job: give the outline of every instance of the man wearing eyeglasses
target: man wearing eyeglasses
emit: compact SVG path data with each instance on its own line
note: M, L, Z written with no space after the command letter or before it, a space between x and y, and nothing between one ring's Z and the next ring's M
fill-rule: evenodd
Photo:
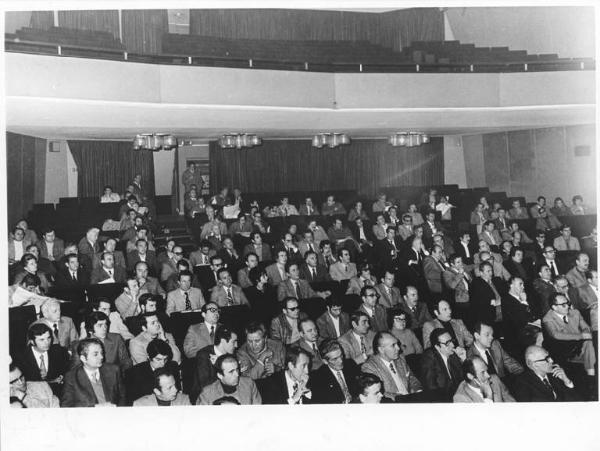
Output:
M388 331L387 317L385 308L378 304L379 295L373 286L364 286L361 290L360 294L361 294L362 303L358 310L363 312L368 315L372 330L376 332Z
M527 370L517 377L514 389L514 395L518 402L540 402L577 401L578 397L574 389L574 385L560 366L555 364L546 349L538 346L529 346L525 352L525 361L527 366Z
M586 373L590 376L595 376L595 368L596 358L593 346L591 330L588 324L586 323L577 309L571 308L571 304L562 293L556 293L551 296L551 310L547 312L542 321L545 332L556 342L554 350L573 362L583 363Z
M301 339L298 322L308 316L304 313L299 311L299 307L298 300L294 297L287 297L281 301L283 306L282 313L274 319L271 324L270 331L271 338L280 341L285 345L295 344Z
M218 323L220 315L220 310L217 304L213 302L208 302L201 307L201 314L204 321L198 324L190 325L185 336L183 347L184 353L187 358L194 358L199 350L207 346L214 344L215 334L220 324Z
M11 362L9 365L9 378L11 407L34 408L40 408L59 407L59 400L53 393L47 382L42 381L38 382L26 381L24 375L16 364Z
M437 328L432 331L429 337L432 346L424 351L421 360L421 381L425 389L431 391L432 398L439 402L451 402L457 388L462 381L464 376L461 362L466 359L466 352L461 348L455 348L454 341L449 333L443 328Z
M553 246L545 246L543 253L543 258L540 262L540 264L545 264L549 266L551 273L552 278L555 278L564 273L564 269L562 264L556 260L556 251Z

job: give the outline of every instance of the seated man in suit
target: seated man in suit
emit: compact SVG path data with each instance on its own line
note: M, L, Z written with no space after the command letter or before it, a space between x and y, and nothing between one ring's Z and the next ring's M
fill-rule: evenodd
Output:
M501 308L502 300L498 287L493 279L493 266L489 261L485 261L479 264L479 276L474 279L471 285L469 295L472 301L471 312L474 321L481 321L494 326L494 328L499 337L503 336L502 323L502 312Z
M390 269L386 269L380 283L375 288L379 296L379 304L387 309L396 307L401 304L402 300L401 291L395 286L395 275Z
M428 348L434 344L429 341L430 334L437 328L441 328L447 332L455 342L455 346L463 350L470 346L473 342L473 337L466 328L462 320L452 318L452 310L449 303L443 299L434 304L433 311L436 319L428 322L423 325L423 345L424 349Z
M497 249L501 245L502 241L501 237L497 230L495 230L495 225L493 221L486 221L483 226L483 230L479 236L479 240L482 240L489 244L492 249Z
M303 349L295 346L287 347L285 361L285 370L273 374L264 385L263 394L263 404L284 404L293 405L310 404L312 396L309 372L311 358L309 353Z
M49 299L41 305L41 311L43 316L44 317L35 322L46 324L53 332L55 344L58 344L68 350L78 339L79 335L75 326L71 318L62 316L60 302L55 299Z
M577 401L578 397L575 391L574 385L560 366L555 364L549 353L543 348L539 346L529 346L525 352L525 361L527 368L524 373L518 376L515 384L514 391L515 398L519 402L544 402Z
M413 235L413 220L411 215L407 213L402 215L402 223L396 227L397 234L401 241L406 241L409 237Z
M318 318L316 322L320 335L324 339L336 339L350 330L350 319L348 314L342 311L343 301L340 297L334 296L327 299L327 310Z
M360 292L362 303L358 309L368 315L371 327L374 332L387 331L388 329L386 309L377 303L379 295L373 286L364 286Z
M202 240L199 245L198 249L190 253L189 258L190 265L194 267L197 266L210 266L210 257L216 254L215 250L211 249L210 242L207 240Z
M328 272L331 266L337 262L337 257L333 254L331 242L327 239L323 239L319 244L319 252L317 256L319 264L326 267ZM329 277L330 281L331 279L330 275Z
M438 328L431 331L428 341L432 344L432 347L427 348L424 352L421 359L421 379L425 390L432 391L433 398L440 402L451 402L456 390L463 379L462 361L466 360L466 352L461 348L455 348L454 341L449 332L443 328Z
M193 274L188 271L180 271L178 278L179 288L168 293L166 311L167 315L170 315L175 312L199 310L205 303L205 302L202 292L199 288L192 287L192 282Z
M353 360L349 359L346 360L341 346L337 340L333 339L326 339L320 344L319 351L324 363L320 368L312 373L311 378L312 391L313 395L312 402L315 404L346 404L352 402L352 394L357 390L356 383L356 378L359 373L359 368Z
M142 332L129 341L129 347L130 355L134 364L146 361L148 357L146 350L148 343L154 339L158 338L169 344L173 353L173 360L179 364L181 363L181 354L175 343L173 336L171 334L164 331L158 319L156 312L146 312L139 317L142 325Z
M218 321L220 316L220 310L217 304L213 302L208 302L201 307L201 314L205 321L198 324L194 324L190 325L185 336L183 345L184 353L187 358L193 358L199 350L207 346L214 344L215 333L219 325Z
M322 357L319 350L319 346L323 340L319 335L319 331L314 321L309 318L306 318L299 321L299 330L301 339L298 343L299 347L305 350L311 357L311 370L317 370L323 363Z
M215 334L215 344L207 346L201 349L192 360L190 368L191 372L191 386L189 391L191 403L195 403L203 388L217 380L217 373L214 364L216 360L219 356L227 354L234 355L238 346L238 339L237 334L227 327L220 327ZM240 367L240 374L245 368Z
M539 310L541 315L545 315L550 309L550 304L549 300L551 295L556 291L553 284L551 272L549 266L545 263L541 263L538 267L538 273L539 277L534 280L532 284L538 299L539 305Z
M335 245L336 251L343 247L349 249L355 256L358 249L358 243L355 239L350 230L347 226L343 225L342 219L336 218L332 226L328 229L327 233L329 240Z
M372 232L372 229L366 228L364 227L364 223L362 218L358 217L350 225L350 229L352 233L358 244L358 249L362 256L365 260L369 260L372 254L372 252L376 239Z
M91 279L91 284L108 283L125 283L126 273L124 269L114 266L114 257L112 253L107 252L103 252L101 259L101 266L92 270Z
M510 282L510 286L508 294L502 297L502 306L501 304L504 331L505 335L505 342L507 349L511 350L516 349L516 338L519 337L525 327L530 323L535 323L539 326L539 321L540 315L537 306L531 304L526 293L523 280L518 277L513 277Z
M245 267L238 270L237 275L237 281L239 286L243 289L250 287L253 285L249 278L249 274L250 270L258 266L259 261L257 254L253 252L250 252L245 255Z
M301 256L305 259L306 252L310 251L315 252L319 252L319 249L315 241L313 232L309 228L303 232L303 238L298 244L298 248Z
M526 209L522 207L519 200L514 200L512 203L512 207L509 211L508 214L510 219L529 219L529 216Z
M571 308L571 304L562 293L555 293L550 297L551 305L551 310L546 313L542 320L542 324L545 331L554 341L555 354L559 354L570 361L583 363L586 373L590 376L595 376L595 371L596 357L592 341L592 336L590 327L584 320L577 309Z
M324 216L343 215L347 214L346 210L340 202L336 202L333 195L329 195L326 200L322 205L321 210L321 214Z
M26 408L42 408L59 407L59 400L53 393L48 383L43 381L37 382L26 380L22 372L14 362L9 363L9 383L10 389L9 394L12 407L12 400L15 399L20 406Z
M258 257L258 262L268 262L272 260L271 253L271 249L269 244L263 242L263 237L260 231L254 231L251 235L251 243L245 246L243 254L244 256L251 252L255 253Z
M443 279L446 287L453 291L454 297L454 307L456 311L456 316L471 325L470 318L470 300L469 293L470 285L473 279L463 264L462 259L458 254L452 254L449 259L450 267L443 272Z
M331 278L336 281L348 280L357 275L357 271L356 264L350 261L350 250L341 247L337 254L338 258L337 262L332 264L329 269L329 273Z
M385 389L384 396L395 401L401 401L403 397L415 393L422 391L422 386L418 379L414 376L407 363L405 358L401 355L398 340L393 335L388 332L379 332L375 335L373 344L374 352L361 367L362 372L374 374L382 380Z
M224 236L222 242L223 246L217 253L223 260L224 265L234 274L236 274L238 269L240 269L241 265L241 259L234 247L233 239L229 236Z
M481 357L474 357L466 359L463 363L464 380L459 385L453 397L453 402L457 403L462 402L471 403L494 402L515 402L515 400L510 394L508 390L497 375L494 374L490 375L488 367Z
M498 340L494 339L494 332L492 326L482 322L477 322L473 328L474 341L467 351L467 358L480 357L486 365L487 370L490 375L496 375L504 382L511 380L514 375L521 374L524 370L520 363L506 352Z
M513 246L510 250L509 255L509 259L503 263L505 267L512 277L518 277L526 282L530 281L531 277L530 275L532 271L529 264L527 260L524 260L524 252L522 248L517 246Z
M58 268L55 280L55 284L56 288L65 289L69 288L82 289L89 285L89 274L80 266L77 254L70 254L65 257L66 262Z
M358 272L356 276L352 277L349 281L347 290L345 294L353 294L358 295L364 286L371 286L375 287L376 283L376 279L371 275L372 269L371 265L365 262L358 265Z
M399 306L408 316L408 325L416 334L418 331L419 337L421 334L421 330L426 322L432 321L432 318L426 303L419 300L419 294L417 288L414 286L410 285L406 287L406 291L402 298L401 302Z
M262 380L270 376L274 373L284 369L285 348L281 342L266 337L266 331L262 323L255 322L251 322L245 327L246 341L240 348L237 353L238 360L242 369L242 374L255 380Z
M425 257L423 261L423 271L430 292L441 296L443 287L442 282L442 274L449 269L448 268L444 260L444 251L442 247L438 245L433 245L430 255ZM450 263L452 263L452 259L450 259ZM447 281L445 285L449 285Z
M469 266L474 264L474 257L475 251L470 245L471 237L468 232L463 232L459 237L459 241L456 247L456 253L461 256L464 264Z
M577 289L583 286L587 285L586 274L589 268L590 259L588 255L584 252L580 252L577 256L575 262L575 266L568 271L565 276L569 282L570 286Z
M125 374L126 392L128 404L129 406L136 400L143 396L152 394L154 386L154 374L157 370L165 367L175 374L179 374L179 367L176 363L172 361L173 354L170 345L161 339L155 339L149 342L146 349L148 357L146 361L139 363L128 370Z
M311 198L307 197L306 199L305 197L305 202L299 206L299 213L301 216L305 216L318 215L320 214L317 208L316 207L313 203Z
M28 345L22 354L15 357L15 362L21 370L26 380L35 382L44 381L49 384L54 394L59 397L62 391L64 374L67 370L69 362L69 355L66 349L57 344L53 344L53 336L52 331L46 324L39 323L30 325L27 333Z
M213 288L210 299L212 303L216 303L219 307L224 307L236 305L249 305L249 301L243 291L239 286L234 284L229 270L225 268L221 268L218 272L219 283Z
M122 251L116 250L117 240L113 238L108 238L103 242L101 251L94 254L92 260L92 268L87 269L89 273L94 269L102 266L101 257L104 252L109 252L113 254L114 260L114 266L121 268L124 270L126 269L126 261Z
M214 364L217 374L217 380L203 388L201 393L196 402L197 405L212 405L214 401L226 396L230 396L237 400L241 405L262 404L262 399L254 381L250 378L244 376L240 376L240 370L238 362L235 356L231 354L225 354L218 357Z
M364 311L356 310L350 317L352 329L340 336L338 340L343 349L345 357L353 360L359 365L365 362L369 356L373 354L373 340L375 333L370 330L369 319L368 315Z
M133 365L124 341L120 335L108 332L108 328L109 318L102 312L97 311L91 313L86 316L84 324L87 338L96 338L102 342L104 349L104 362L118 366L122 376ZM74 353L73 360L74 366L78 364L79 360L78 356Z
M386 229L386 234L384 238L380 240L376 243L376 254L379 260L380 265L393 271L397 271L400 264L400 254L401 247L396 240L396 230L393 226Z
M561 235L554 239L553 246L557 251L565 251L569 250L574 251L580 251L580 244L577 238L571 236L571 229L569 225L563 224L560 230Z
M266 272L268 276L269 284L276 287L284 280L287 278L285 267L288 260L288 253L284 250L279 250L276 254L276 262L266 267Z
M579 311L587 311L590 317L590 325L593 332L597 332L598 328L598 319L597 315L598 309L598 301L600 297L598 289L598 272L594 270L586 272L586 280L587 284L578 288L580 302L579 303Z
M376 240L383 240L386 238L388 225L386 222L384 214L378 214L376 217L376 223L372 227L372 231L374 236Z
M552 245L544 246L543 252L542 254L543 258L538 259L538 266L542 264L546 264L550 269L552 278L555 278L564 273L565 270L562 264L556 258L556 251Z
M153 393L137 399L134 403L134 407L179 406L187 406L191 405L188 395L181 393L178 388L176 381L178 377L177 373L173 372L167 368L160 368L154 372L154 384Z
M86 232L86 236L81 239L78 244L78 253L80 257L80 261L82 265L88 272L92 272L92 263L94 255L100 251L100 247L98 242L98 238L100 230L96 227L89 227Z
M130 332L128 328L124 323L122 318L117 311L111 311L111 303L109 299L101 297L90 302L90 306L92 311L104 313L109 319L109 332L119 334L125 341L134 338L134 335Z
M61 400L61 407L93 407L97 405L104 406L124 406L126 402L125 389L118 366L108 363L104 363L104 349L101 341L95 338L87 338L80 341L77 347L77 353L82 364L75 367L66 374L63 394Z
M140 293L149 293L153 295L160 295L163 299L166 297L166 293L160 284L157 278L148 275L148 263L139 261L134 266L135 277L137 280Z
M40 256L47 259L51 261L57 261L63 256L64 248L64 241L61 239L56 237L55 230L51 227L46 227L42 232L42 240L38 241L38 245L40 252Z
M305 280L310 283L331 281L328 270L326 266L318 262L318 254L313 251L307 251L304 255L304 263L300 267L300 278Z
M126 319L133 316L136 316L141 313L139 305L139 296L140 294L138 282L134 276L128 278L122 294L119 295L115 301L115 307L123 319Z
M299 264L293 261L287 261L285 265L286 277L277 287L277 295L278 301L282 301L285 297L294 297L298 299L303 299L319 297L325 299L331 295L330 290L322 291L314 291L307 281L300 278Z
M299 311L299 307L298 300L294 297L287 297L281 301L282 309L282 313L272 320L270 328L270 334L272 339L280 341L284 345L296 344L300 339L299 327L298 324L299 320L304 319L307 315Z
M156 264L156 256L154 251L148 249L148 241L145 239L138 239L135 243L135 249L127 253L127 270L132 271L137 263L141 261L147 263L148 267L154 272Z

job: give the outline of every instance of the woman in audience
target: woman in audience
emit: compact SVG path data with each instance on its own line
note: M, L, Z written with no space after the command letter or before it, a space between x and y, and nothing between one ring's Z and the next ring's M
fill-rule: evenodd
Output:
M103 190L103 194L100 198L100 202L103 203L113 203L120 202L121 198L119 194L114 192L113 191L112 187L110 185L106 185Z
M572 215L583 215L587 214L587 207L583 204L583 200L582 196L578 195L576 195L572 198L572 202L571 211Z
M19 285L23 279L27 274L33 275L38 277L40 281L40 288L44 294L46 293L51 285L48 277L43 272L38 270L38 266L37 259L34 255L30 253L25 253L22 258L20 262L23 269L15 275L14 282L15 285Z
M421 225L425 222L421 214L417 209L417 205L413 203L409 205L409 208L407 214L409 214L412 218L412 223L413 227Z
M555 216L568 216L572 215L572 213L570 209L565 205L564 200L560 197L556 197L554 201L554 206L550 209L551 213Z
M470 220L470 225L476 225L477 229L477 235L480 235L482 233L483 225L489 219L489 215L482 202L479 202L471 213Z
M268 284L268 277L265 270L259 267L255 267L249 271L248 276L252 286L248 287L243 290L250 304L253 314L256 319L264 324L269 324L272 318L276 316L279 312L277 301L277 294L275 288Z
M349 222L353 222L358 218L362 219L363 221L367 221L370 219L369 218L366 213L363 209L363 204L359 201L355 203L355 204L348 214L348 220Z

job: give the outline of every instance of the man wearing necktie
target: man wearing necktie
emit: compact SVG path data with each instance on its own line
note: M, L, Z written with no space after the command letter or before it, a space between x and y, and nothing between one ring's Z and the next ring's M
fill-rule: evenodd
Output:
M446 285L449 289L454 290L454 308L456 317L463 320L467 325L471 325L470 310L470 303L469 290L471 282L471 278L463 264L461 255L454 254L449 258L450 268L443 273L443 279Z
M201 290L191 286L193 275L190 271L182 270L178 275L178 288L169 292L167 296L166 314L170 315L175 312L198 310L205 304L205 301Z
M319 332L314 322L310 319L306 318L299 321L298 327L301 338L299 343L301 348L302 348L311 354L311 366L312 370L317 370L323 363L322 357L318 348L322 341L322 340L319 336Z
M312 378L313 403L318 404L345 404L350 403L352 399L352 395L356 390L356 378L360 372L359 367L355 364L353 360L345 360L341 346L337 340L327 339L322 342L319 351L323 359L323 365L313 373Z
M228 269L223 268L218 271L219 284L212 291L210 300L215 303L220 307L224 307L238 305L250 305L244 293L240 287L234 284L230 273Z

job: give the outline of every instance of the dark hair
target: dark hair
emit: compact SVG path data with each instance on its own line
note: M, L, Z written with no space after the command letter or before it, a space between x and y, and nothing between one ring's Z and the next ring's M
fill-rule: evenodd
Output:
M227 403L229 403L237 405L241 405L239 401L235 398L231 396L224 396L220 398L219 398L214 401L213 401L212 405L221 405Z
M327 299L326 303L328 307L340 306L341 308L344 304L343 300L340 296L332 295Z
M357 397L360 395L365 395L366 389L378 383L381 385L381 390L383 393L383 383L381 379L377 376L373 374L369 373L360 373L356 379L356 392L353 396Z
M191 281L193 278L193 276L191 272L187 270L183 270L179 272L178 277L178 281L181 281L181 277L184 276L189 276ZM220 269L219 274L221 271Z
M327 240L323 240L319 243L319 247L321 251L323 250L326 245L332 246L331 245L331 241Z
M292 363L293 366L296 366L298 358L302 354L306 356L310 361L312 356L308 352L296 345L286 346L286 352L284 364L284 368L288 368L288 363Z
M247 335L255 333L259 331L263 332L263 337L266 333L266 330L263 324L257 321L251 321L246 325L245 330L245 334Z
M448 332L447 331L447 330L443 328L435 328L430 334L430 341L431 347L436 348L434 347L440 344L439 339L440 336Z
M223 260L220 256L215 254L216 255L211 256L210 259L210 264L214 266L214 260L219 260L223 261Z
M212 301L209 301L202 305L201 309L201 313L206 313L208 308L208 306L213 305L217 307L217 308L219 307L217 303Z
M105 320L108 326L110 325L109 318L102 312L97 311L93 311L87 315L85 319L85 330L89 335L93 335L94 330L94 326L97 322Z
M173 377L176 383L177 383L177 376L171 369L166 366L165 366L154 371L154 388L160 390L161 390L160 382L160 378L164 376L169 377Z
M491 224L491 225L495 225L493 221L489 220L487 221L485 221L484 226L485 227L486 227Z
M34 260L37 262L38 261L36 257L33 254L29 253L25 253L22 257L20 261L23 267L24 266L25 267L28 263L29 261Z
M327 354L334 351L338 349L342 351L342 356L344 359L344 355L342 347L339 342L335 339L327 338L320 344L318 348L321 355L326 359Z
M157 303L158 305L158 301L156 298L157 296L150 293L145 293L141 295L140 295L138 299L138 302L140 306L146 306L148 301L153 301Z
M288 302L293 301L298 303L298 299L296 297L290 296L286 296L281 302L282 307L283 309L287 309L287 306Z
M254 252L250 252L246 255L245 260L247 263L248 261L248 257L253 256L257 258L258 261L258 255Z
M468 374L470 374L474 377L476 377L476 371L474 367L474 361L475 359L479 359L483 361L481 358L474 356L475 357L468 358L462 363L463 377L464 381L469 382L470 382L470 379L468 378Z
M225 272L230 273L229 269L225 267L221 267L217 272L217 276L220 280L221 273L222 274Z
M298 267L299 266L297 262L293 260L287 260L285 266L285 272L288 273L289 273L290 268L295 265L296 266Z
M457 259L460 258L462 259L462 256L456 253L455 253L451 255L448 261L449 261L450 264L455 264Z
M80 356L85 355L87 359L87 357L90 346L95 344L100 346L104 355L105 354L104 350L104 346L101 340L94 338L86 338L79 341L77 347L77 355Z
M143 327L147 327L147 319L148 317L157 316L157 312L145 312L141 314L137 317L140 319L140 326Z
M375 287L368 285L366 285L362 287L360 291L360 295L361 297L365 297L367 292L367 290L373 290L377 295L377 290L375 290Z
M158 338L155 338L149 342L146 348L146 352L150 361L158 355L163 355L167 357L168 361L171 361L173 357L173 353L171 348L168 343Z
M223 364L227 361L238 363L238 362L236 358L233 354L223 354L217 358L214 365L216 369L217 373L223 375Z
M404 315L405 315L406 321L406 328L410 328L410 317L403 309L399 308L392 308L387 310L387 318L388 328L391 329L393 325L395 316Z
M208 240L204 239L200 241L199 248L208 247L210 248L211 246L210 242Z
M482 269L488 265L493 272L493 265L488 261L484 261L479 264L479 270L480 272L484 270Z
M513 257L515 256L517 251L519 251L523 252L523 249L519 246L513 246L510 251L509 255L511 256L509 257Z
M110 300L108 298L104 297L98 297L90 302L90 307L91 305L92 310L98 310L100 306L100 303L108 303L111 307L111 311L112 309L112 304Z
M23 278L20 284L22 286L26 286L24 287L31 286L36 286L36 287L40 286L41 282L39 276L33 274L27 273Z
M46 332L50 334L51 344L53 340L53 336L52 331L49 326L43 323L33 323L29 328L27 332L27 338L31 341L35 341L35 338L44 335Z
M231 341L232 337L232 335L236 333L235 332L229 328L224 326L217 328L216 332L215 333L214 344L219 345L221 341L221 340L225 340L227 342Z
M358 324L361 317L364 316L368 318L368 314L365 312L360 310L356 310L350 315L351 324L354 323Z
M477 321L474 325L472 330L473 334L477 333L477 334L481 335L481 332L482 326L486 326L492 328L492 332L494 330L492 325L486 322L481 321Z
M263 268L257 266L257 267L252 268L248 273L248 277L253 286L256 286L260 279L263 274L267 274Z
M555 292L551 294L549 298L550 304L552 306L557 304L558 303L557 299L560 297L562 297L566 299L566 295L562 293Z
M379 354L378 349L380 345L381 340L386 336L390 336L395 338L390 332L386 331L378 331L375 335L373 339L373 351L375 355Z

